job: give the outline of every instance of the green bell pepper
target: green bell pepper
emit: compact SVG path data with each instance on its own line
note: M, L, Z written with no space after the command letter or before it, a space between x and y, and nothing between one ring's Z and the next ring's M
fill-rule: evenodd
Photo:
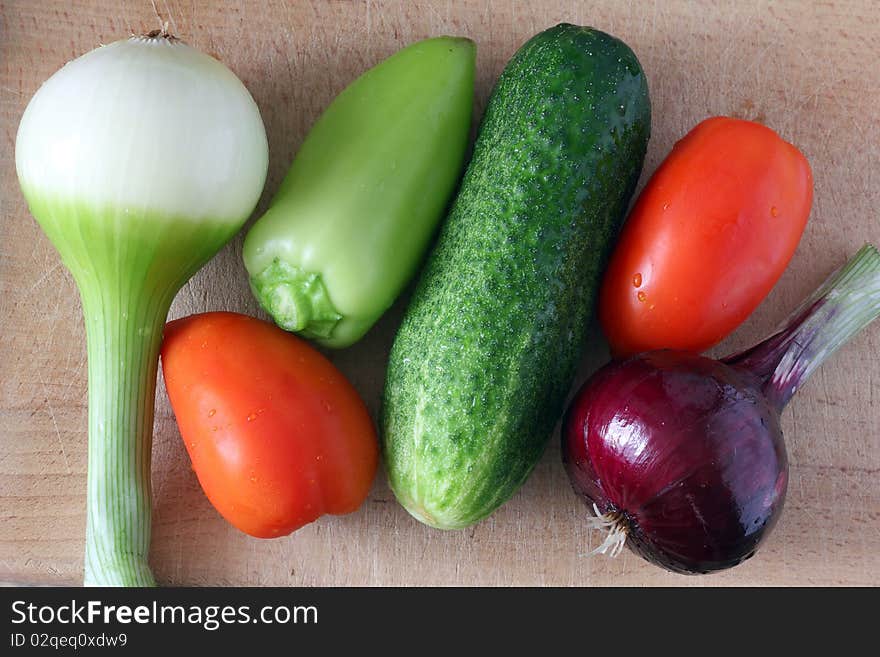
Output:
M359 340L391 305L418 268L460 176L466 152L471 121L475 65L475 43L465 38L437 37L412 44L363 74L335 99L311 129L267 212L252 226L244 242L243 255L254 296L280 327L299 333L329 347L346 347Z

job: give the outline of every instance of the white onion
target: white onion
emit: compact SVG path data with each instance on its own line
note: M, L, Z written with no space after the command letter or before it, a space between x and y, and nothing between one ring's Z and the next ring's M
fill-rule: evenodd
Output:
M80 288L89 354L89 462L84 583L99 585L152 585L154 581L147 559L150 540L150 451L158 355L164 322L172 300L179 288L239 230L258 202L265 180L268 162L267 140L256 102L235 75L220 62L165 34L150 34L101 47L65 65L35 93L20 122L16 146L16 163L20 183L30 210L57 249Z
M250 214L263 188L268 162L267 140L257 104L237 77L222 63L174 38L160 37L134 37L97 48L64 66L36 91L22 118L17 136L16 164L20 182L33 192L92 204L157 211L176 217L238 221Z

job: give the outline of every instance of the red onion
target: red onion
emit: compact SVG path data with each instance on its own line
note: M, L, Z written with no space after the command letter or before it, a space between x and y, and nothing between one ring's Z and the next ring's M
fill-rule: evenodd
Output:
M880 313L880 252L866 244L847 264L830 277L790 318L785 328L749 350L718 361L692 353L664 350L645 353L604 366L581 388L568 409L563 426L563 458L572 484L597 514L589 523L608 531L605 540L595 552L617 554L625 544L646 559L677 573L705 573L732 567L752 556L779 517L787 490L788 468L779 414L795 392L821 363Z

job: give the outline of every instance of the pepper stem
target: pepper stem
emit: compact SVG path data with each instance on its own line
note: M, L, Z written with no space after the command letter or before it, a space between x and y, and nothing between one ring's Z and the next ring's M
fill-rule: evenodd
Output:
M880 315L880 254L874 246L866 243L847 263L832 274L784 323L784 328L749 350L725 358L724 362L750 371L764 381L764 394L781 411L795 393L821 364L856 334Z
M262 307L280 327L288 331L300 333L306 337L315 338L329 338L342 316L337 312L330 299L326 288L319 274L303 271L276 257L271 264L258 274L250 278L251 289Z

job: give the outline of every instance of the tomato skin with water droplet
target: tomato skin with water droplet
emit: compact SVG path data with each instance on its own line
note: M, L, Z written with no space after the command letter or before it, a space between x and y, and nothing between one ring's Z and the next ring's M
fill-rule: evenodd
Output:
M325 357L304 340L266 322L240 314L221 312L190 316L167 324L161 354L166 387L189 456L202 488L216 509L234 526L252 536L268 538L286 535L326 514L345 514L356 510L367 497L378 465L378 444L372 420L360 396L342 373Z
M677 144L646 185L627 220L604 277L599 300L599 319L614 354L621 357L644 351L666 348L700 352L719 342L745 320L770 291L792 258L811 211L813 188L811 169L802 152L759 123L717 116L701 122Z

